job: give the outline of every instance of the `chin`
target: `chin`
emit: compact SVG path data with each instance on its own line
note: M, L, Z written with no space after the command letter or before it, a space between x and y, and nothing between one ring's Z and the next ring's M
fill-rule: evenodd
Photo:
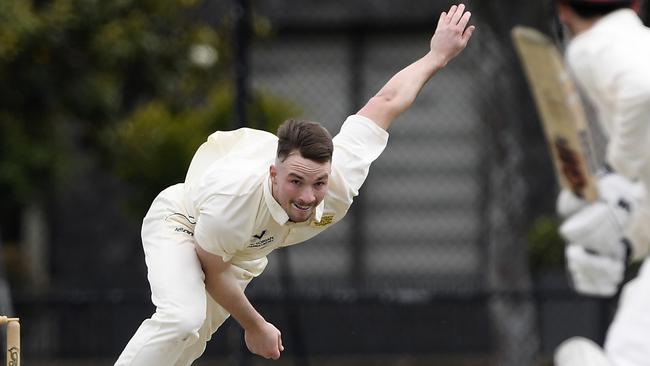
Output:
M294 222L304 222L306 221L311 217L312 211L310 211L306 213L302 213L302 212L298 214L290 215L290 220Z
M310 215L306 215L308 216L290 217L290 221L298 223L302 222L306 222L310 217Z

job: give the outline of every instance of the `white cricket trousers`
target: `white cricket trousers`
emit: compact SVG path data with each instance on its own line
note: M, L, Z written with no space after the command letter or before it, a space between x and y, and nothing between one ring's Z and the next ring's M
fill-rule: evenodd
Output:
M627 283L623 288L616 314L608 330L605 341L604 349L588 339L577 337L572 338L562 343L558 348L555 354L555 366L650 366L650 257L644 261L637 277Z
M182 185L176 185L166 189L156 198L144 219L142 229L142 239L152 296L152 301L156 308L155 313L143 322L125 348L115 364L117 366L188 366L203 353L207 342L218 328L229 316L228 312L218 304L207 294L204 284L204 274L195 251L192 227L180 213L178 199L182 193ZM239 284L243 290L254 276L250 272L232 265L231 269L240 280Z
M606 354L614 366L645 366L650 365L650 256L644 260L637 276L626 284L622 290L617 311L606 337L604 346Z

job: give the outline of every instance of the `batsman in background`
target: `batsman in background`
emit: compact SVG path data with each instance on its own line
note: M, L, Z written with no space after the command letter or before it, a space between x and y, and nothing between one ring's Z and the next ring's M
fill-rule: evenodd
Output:
M475 28L468 25L471 15L462 3L441 14L427 54L393 76L387 83L358 113L347 118L334 140L325 129L315 122L289 120L278 129L278 136L265 132L245 128L229 132L215 132L197 151L190 165L185 182L165 189L154 201L143 222L142 238L155 313L143 322L115 364L144 366L189 365L202 354L210 337L231 314L244 329L246 345L251 352L266 358L278 359L283 349L280 331L255 310L244 294L244 289L253 278L261 274L267 263L266 255L275 249L305 241L342 219L366 177L371 163L381 154L387 143L387 131L394 119L411 106L421 89L431 77L465 48Z
M559 231L567 242L566 253L567 264L575 289L581 293L594 296L611 296L616 294L623 279L625 269L630 261L644 260L638 275L623 287L615 317L607 332L603 348L584 338L576 337L563 342L555 352L555 366L641 366L650 364L650 264L647 258L650 246L650 207L648 203L650 180L650 29L644 26L637 14L640 4L634 0L557 0L558 14L570 37L566 52L566 58L569 69L595 109L602 129L608 140L605 157L609 172L598 178L599 199L592 203L581 202L578 198L565 191L561 193L558 202L558 212L566 218Z

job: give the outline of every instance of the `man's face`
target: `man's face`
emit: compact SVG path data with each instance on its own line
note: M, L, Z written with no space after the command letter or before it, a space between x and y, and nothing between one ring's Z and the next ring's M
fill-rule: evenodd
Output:
M304 158L297 152L293 152L283 161L276 160L276 164L270 167L270 173L272 185L272 195L288 215L290 220L294 222L303 222L309 219L316 206L320 204L328 190L328 182L331 171L331 162L320 163Z

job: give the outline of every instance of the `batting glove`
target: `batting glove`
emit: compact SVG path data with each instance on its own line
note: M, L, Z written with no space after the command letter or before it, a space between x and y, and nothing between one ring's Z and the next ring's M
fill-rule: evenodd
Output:
M609 297L615 295L619 287L623 280L626 264L625 258L614 258L589 251L580 245L574 244L568 244L565 252L567 261L567 265L571 278L574 289L579 293L586 295L602 297ZM619 244L624 248L624 243Z

